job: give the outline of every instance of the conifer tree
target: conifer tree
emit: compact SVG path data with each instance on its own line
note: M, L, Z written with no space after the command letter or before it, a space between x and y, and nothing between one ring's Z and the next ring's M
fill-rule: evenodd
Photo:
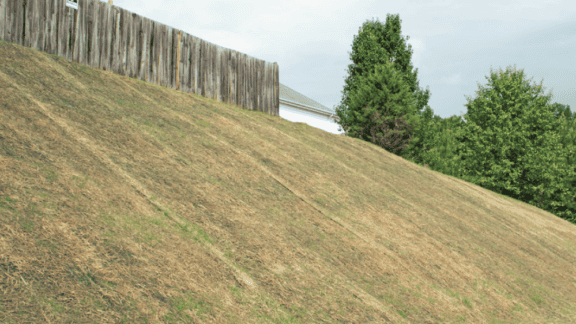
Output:
M411 45L406 46L405 40L401 35L401 21L398 15L392 15L388 14L384 25L379 21L366 21L360 29L358 35L354 37L350 58L354 63L349 65L348 74L342 94L342 101L335 109L340 119L339 124L349 137L355 134L347 132L357 120L353 117L348 117L353 113L350 109L350 93L358 90L358 81L360 77L365 77L369 74L375 72L376 66L386 63L393 63L393 69L401 74L415 101L416 108L416 114L427 106L430 95L429 90L424 91L419 88L417 77L417 69L412 70L411 57L412 53ZM419 146L420 138L414 136L411 146ZM388 116L395 118L407 118L410 116Z
M415 101L401 73L394 70L392 63L386 62L377 66L376 70L365 77L361 76L357 79L357 90L350 94L349 114L348 119L351 125L346 131L353 136L377 144L390 152L398 155L411 140L412 131L419 121L416 111Z

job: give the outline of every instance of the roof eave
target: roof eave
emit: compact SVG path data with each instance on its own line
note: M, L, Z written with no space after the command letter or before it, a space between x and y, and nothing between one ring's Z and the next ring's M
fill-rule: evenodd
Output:
M321 115L325 117L334 119L335 121L340 119L339 118L335 113L331 113L317 108L292 101L280 98L279 100L280 104L281 104L309 112Z

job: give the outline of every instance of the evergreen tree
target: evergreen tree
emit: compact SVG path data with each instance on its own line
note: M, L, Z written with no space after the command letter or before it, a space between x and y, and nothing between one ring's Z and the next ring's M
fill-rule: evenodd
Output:
M347 117L351 126L346 128L346 132L352 136L374 143L395 154L404 149L411 140L412 131L419 121L416 111L415 101L401 73L394 70L392 63L386 62L385 64L377 65L376 70L365 77L359 76L357 80L357 89L350 94L349 113Z
M358 79L374 72L377 65L392 63L394 69L401 74L415 101L417 114L427 106L430 95L429 90L423 91L419 86L417 79L417 68L412 72L411 58L412 54L411 45L406 46L405 40L401 35L401 21L398 15L392 15L388 14L384 25L379 21L366 21L360 29L358 35L354 37L350 58L354 63L349 65L348 76L345 81L342 100L335 110L340 119L339 124L349 137L355 134L348 133L347 129L352 129L354 123L357 119L348 116L352 114L350 107L350 93L358 90ZM410 143L410 147L421 147L421 139L416 135ZM399 116L387 116L393 118L404 118Z

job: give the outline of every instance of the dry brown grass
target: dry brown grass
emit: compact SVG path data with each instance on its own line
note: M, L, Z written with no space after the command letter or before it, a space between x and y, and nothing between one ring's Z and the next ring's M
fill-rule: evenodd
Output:
M372 144L260 113L73 63L62 58L2 41L0 51L0 321L4 323L514 323L576 323L576 226L550 213L406 161Z

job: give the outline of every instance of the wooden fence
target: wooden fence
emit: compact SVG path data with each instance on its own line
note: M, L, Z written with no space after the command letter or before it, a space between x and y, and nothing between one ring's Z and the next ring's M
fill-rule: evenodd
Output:
M277 63L269 63L211 43L100 0L78 0L78 9L68 7L65 0L0 0L0 39L60 56L72 61L179 90L193 93L248 109L279 115L279 69Z

